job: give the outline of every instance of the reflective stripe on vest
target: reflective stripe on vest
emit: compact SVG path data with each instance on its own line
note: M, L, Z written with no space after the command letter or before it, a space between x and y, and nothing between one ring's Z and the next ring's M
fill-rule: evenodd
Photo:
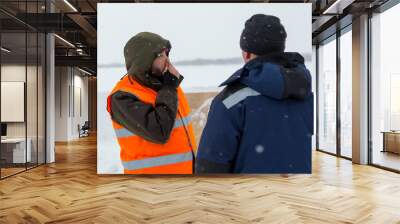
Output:
M117 138L130 137L134 136L136 135L127 129L122 127L123 128L117 129L115 129L115 131ZM182 119L178 118L176 120L173 128L177 128L182 126L184 125L188 125L191 120L191 115L186 116L188 117L183 117Z
M191 161L193 159L193 155L191 151L189 152L182 153L176 154L171 154L163 156L154 157L143 159L128 161L122 161L122 163L124 167L124 169L129 170L135 170L152 167L173 164L187 161Z

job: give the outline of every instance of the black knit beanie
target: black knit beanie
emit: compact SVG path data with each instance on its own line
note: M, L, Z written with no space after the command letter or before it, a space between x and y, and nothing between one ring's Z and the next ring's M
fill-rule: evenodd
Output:
M251 53L258 55L263 55L274 52L283 52L285 48L285 43L287 35L284 26L280 23L280 19L274 16L261 14L255 14L250 18L246 21L245 26L240 38L240 46L242 50Z

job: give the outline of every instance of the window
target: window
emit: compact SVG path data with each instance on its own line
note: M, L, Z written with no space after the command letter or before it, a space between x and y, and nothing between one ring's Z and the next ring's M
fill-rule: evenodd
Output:
M318 51L318 113L319 117L318 128L318 149L324 151L332 153L336 153L336 105L336 76L337 78L336 69L336 38L334 35L329 42L329 40L325 43L319 46Z
M398 27L398 21L400 21L400 5L397 5L380 14L376 14L371 18L372 40L371 58L372 62L371 82L370 115L371 124L370 128L372 147L370 156L372 164L389 168L391 169L400 170L400 76L400 69L398 57L400 50L400 34L395 27Z
M340 145L340 154L345 157L352 158L352 37L351 26L341 32L340 41Z
M3 13L0 13L1 18L8 21L7 23L0 23L0 44L1 48L0 67L0 82L1 102L0 109L1 115L2 137L0 147L0 178L4 178L11 175L18 173L45 163L45 60L46 56L45 51L45 35L39 31ZM43 9L44 1L24 2L13 2L1 2L0 6L18 6L13 8L19 13L44 13Z

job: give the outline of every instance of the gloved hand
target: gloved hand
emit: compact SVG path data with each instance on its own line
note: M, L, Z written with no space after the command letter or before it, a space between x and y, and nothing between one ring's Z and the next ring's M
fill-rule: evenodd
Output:
M175 88L177 88L183 79L183 77L171 63L169 59L168 58L167 64L164 71L163 76L163 84L166 85L172 86Z
M163 84L167 86L171 86L175 88L176 88L180 85L181 81L185 78L181 75L179 75L179 78L171 73L170 71L166 71L163 75Z

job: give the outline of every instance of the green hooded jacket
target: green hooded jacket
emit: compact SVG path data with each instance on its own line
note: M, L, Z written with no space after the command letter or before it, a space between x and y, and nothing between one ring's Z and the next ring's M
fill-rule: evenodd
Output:
M125 46L124 50L124 54L129 77L135 80L141 84L156 91L157 95L155 105L150 104L143 102L135 95L122 91L118 91L110 95L110 112L112 119L136 135L154 143L163 144L167 142L174 126L178 105L177 89L183 77L178 78L169 72L164 73L162 76L156 76L151 74L152 63L157 56L162 50L171 48L169 41L164 39L155 33L143 32L136 35L129 40Z

